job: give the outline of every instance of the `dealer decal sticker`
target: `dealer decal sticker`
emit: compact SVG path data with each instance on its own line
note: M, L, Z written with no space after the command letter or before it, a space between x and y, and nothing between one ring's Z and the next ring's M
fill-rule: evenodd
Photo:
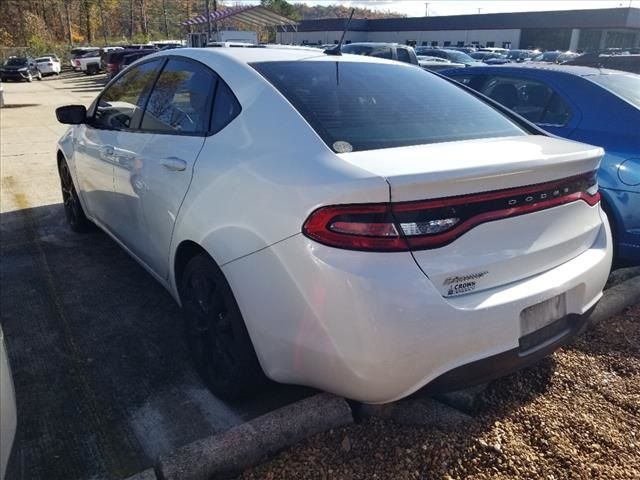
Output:
M476 289L479 280L484 277L490 272L484 271L467 275L455 276L446 278L443 283L443 286L448 287L446 296L454 296L472 292Z

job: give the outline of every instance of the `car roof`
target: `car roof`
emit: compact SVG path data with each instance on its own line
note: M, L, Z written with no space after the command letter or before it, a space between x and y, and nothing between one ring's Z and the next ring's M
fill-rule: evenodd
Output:
M599 75L622 74L629 73L617 70L573 65L551 64L532 62L517 64L493 65L470 67L477 70L482 69L489 69L498 71L513 70L521 70L525 69L556 72L578 76L592 76ZM460 70L468 73L473 73L473 70L465 69L467 70Z
M213 48L187 48L175 50L170 50L159 52L164 55L176 55L190 57L195 53L200 57L204 54L213 58L216 56L223 56L240 63L250 64L253 63L277 61L330 61L370 63L381 63L399 65L405 65L399 62L368 56L350 54L338 55L331 55L325 54L322 50L309 48L278 48L274 47L268 48L253 47L243 48Z

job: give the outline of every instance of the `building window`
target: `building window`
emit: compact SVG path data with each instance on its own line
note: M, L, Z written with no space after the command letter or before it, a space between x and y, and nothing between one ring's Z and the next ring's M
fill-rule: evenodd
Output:
M417 43L417 41L415 40L411 40L407 39L405 44L409 46L415 47Z
M464 45L464 41L458 41L457 43L457 47L463 47Z
M437 47L438 45L438 41L432 41L431 44L432 47Z
M487 48L491 48L495 47L495 42L491 41L490 42L486 42L486 46Z
M572 29L566 28L525 28L521 30L520 44L520 48L525 49L561 50L563 51L568 50L570 44L570 40Z
M475 46L479 46L480 42L478 41L472 41L471 44Z
M449 41L445 41L444 44L445 47L451 46L451 42Z
M429 42L427 41L422 41L422 46L428 46L429 44Z
M505 42L502 42L502 48L509 49L513 48L511 47L512 43L509 41Z

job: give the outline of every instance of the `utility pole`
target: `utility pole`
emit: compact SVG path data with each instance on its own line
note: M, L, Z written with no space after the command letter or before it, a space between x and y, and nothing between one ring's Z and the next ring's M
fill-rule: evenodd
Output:
M429 6L429 2L425 2L425 16L427 17L429 16L429 12L428 8Z
M72 30L70 15L69 6L69 1L71 0L65 0L64 4L65 8L66 17L68 33L68 39L70 47L73 47L73 43Z
M213 0L213 9L214 13L217 12L217 0ZM214 29L216 33L216 38L218 33L218 28L217 21L215 21L214 24Z
M482 14L481 13L482 8L478 8L478 14Z
M207 21L207 43L212 40L211 39L211 22L209 6L209 0L205 0L205 14Z

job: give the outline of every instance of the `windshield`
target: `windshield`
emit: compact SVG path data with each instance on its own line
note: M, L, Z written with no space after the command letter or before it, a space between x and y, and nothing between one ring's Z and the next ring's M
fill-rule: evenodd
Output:
M380 45L376 46L372 45L345 45L341 50L345 53L357 54L359 55L372 56L381 58L392 59L392 51L390 47L385 45Z
M555 62L558 57L560 54L560 52L545 52L547 53L543 53L536 56L531 60L535 61L538 61Z
M27 64L27 59L25 58L10 58L6 63L5 65L10 66L22 66Z
M632 74L609 74L607 75L597 75L585 77L588 79L610 91L619 97L627 101L636 107L640 109L640 76Z
M451 60L458 63L465 63L474 62L475 60L464 52L454 51L447 51L447 57Z
M482 138L525 135L524 131L492 107L451 83L418 68L396 65L354 62L317 61L313 62L265 62L251 65L285 96L330 147L339 152L359 151Z

